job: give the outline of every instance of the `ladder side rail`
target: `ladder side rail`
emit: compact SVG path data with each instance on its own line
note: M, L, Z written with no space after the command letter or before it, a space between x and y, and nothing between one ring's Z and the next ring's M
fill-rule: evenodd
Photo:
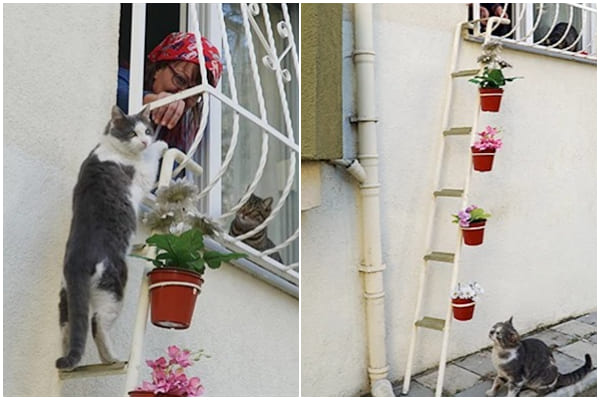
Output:
M445 101L441 127L443 128L438 132L441 143L439 147L433 185L434 190L438 189L440 182L440 178L446 139L442 134L448 125L454 82L451 74L456 70L461 41L462 22L456 25L453 43L451 61L449 67ZM419 319L421 313L426 275L427 260L424 260L423 265L419 274L419 282L417 300L413 322L411 329L411 338L403 386L403 393L407 394L409 390L414 356L416 344L416 338L418 330L416 323ZM433 227L436 210L436 199L432 190L430 210L427 226L426 239L426 253L431 252L431 244L433 233Z
M133 334L129 359L127 369L127 374L125 386L125 396L127 396L129 391L133 390L137 387L144 346L144 337L147 325L149 306L149 279L146 274L151 270L147 267L144 267L138 298L138 304ZM174 148L165 152L159 176L158 188L167 187L170 182L175 160L175 153L180 153L180 157L185 155ZM156 255L156 249L153 248L148 250L150 259ZM189 162L196 165L194 161Z

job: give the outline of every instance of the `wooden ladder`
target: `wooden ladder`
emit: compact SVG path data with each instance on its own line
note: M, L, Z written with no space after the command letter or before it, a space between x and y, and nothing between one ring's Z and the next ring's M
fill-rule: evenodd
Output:
M411 334L408 357L403 384L403 395L409 391L417 338L422 329L434 330L442 333L442 344L435 395L439 398L442 394L452 314L450 295L457 283L462 242L462 235L460 229L457 229L456 247L454 253L432 250L436 210L440 199L449 198L461 199L462 209L467 206L469 189L472 171L472 165L469 161L463 188L440 188L446 149L446 141L458 136L470 135L473 141L478 124L480 109L479 103L477 100L472 126L468 127L448 127L455 79L477 75L482 69L456 70L458 62L463 29L468 29L470 25L462 23L457 25L454 38L453 49L448 78L445 104L440 138L441 142L438 155L431 201L430 212L427 229L427 253L423 256L424 263L420 273L418 294L414 319ZM446 315L442 318L425 315L422 309L427 277L426 270L432 262L452 264L452 270Z

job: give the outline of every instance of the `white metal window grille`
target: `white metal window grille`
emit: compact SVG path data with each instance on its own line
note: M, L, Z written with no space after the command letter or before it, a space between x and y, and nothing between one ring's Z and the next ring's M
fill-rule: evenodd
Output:
M221 226L222 231L215 234L213 246L246 253L250 262L244 259L238 263L240 267L297 297L299 280L299 208L298 177L299 63L296 41L297 35L298 6L283 4L190 4L180 17L187 20L187 30L206 37L219 49L224 69L218 88L203 83L152 103L152 109L180 99L198 95L202 111L199 131L187 154L171 151L172 155L180 165L174 169L168 166L171 161L165 156L160 181L177 175L183 168L200 184L201 208L206 215ZM144 55L143 42L143 5L134 4L132 15L132 41L130 91L130 113L141 109L142 77ZM253 193L263 198L273 197L272 214L257 227L241 236L232 237L228 234L230 224L236 213ZM251 237L265 228L276 247L260 252L242 242ZM200 63L201 82L207 82L205 65ZM283 264L273 260L269 255L279 251Z
M511 24L504 30L493 32L492 36L502 41L505 47L524 50L583 62L597 64L597 51L596 24L597 12L595 3L499 3L507 14L502 16L511 20ZM473 17L471 27L465 38L482 42L485 28L481 20L482 16L480 10L481 3L473 3L472 8ZM493 31L500 26L498 22L491 27Z

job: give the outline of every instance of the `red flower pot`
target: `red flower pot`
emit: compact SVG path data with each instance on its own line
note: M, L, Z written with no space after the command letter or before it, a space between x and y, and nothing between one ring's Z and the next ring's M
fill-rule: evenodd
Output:
M479 88L481 109L482 111L497 112L499 111L501 101L502 97L503 89L499 88Z
M452 306L454 318L461 321L467 321L472 319L473 317L475 306L475 302L471 299L462 299L458 298L456 299L452 299Z
M147 391L136 390L128 392L128 393L130 397L185 397L183 396L166 393L160 393L156 394L153 392Z
M185 329L190 326L197 296L200 292L200 287L203 282L201 275L191 271L172 268L157 268L148 273L150 293L151 309L151 320L153 324L160 327L178 329Z
M493 164L494 157L496 149L479 150L474 147L471 147L472 153L472 157L474 170L482 172L491 171Z
M482 244L483 241L485 225L486 221L480 221L478 222L470 223L468 227L461 227L463 236L464 244L472 246Z

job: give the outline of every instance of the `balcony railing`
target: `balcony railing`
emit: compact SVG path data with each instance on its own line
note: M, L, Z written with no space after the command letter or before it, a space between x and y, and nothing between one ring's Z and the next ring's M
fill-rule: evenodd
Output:
M596 3L500 3L502 15L489 13L489 16L501 16L511 20L511 24L504 26L496 22L492 28L492 36L502 41L504 47L529 51L542 54L594 64L597 62L596 20L597 16ZM486 26L486 8L482 7L483 3L473 3L471 13L472 17L469 29L465 31L466 38L471 40L482 41Z

